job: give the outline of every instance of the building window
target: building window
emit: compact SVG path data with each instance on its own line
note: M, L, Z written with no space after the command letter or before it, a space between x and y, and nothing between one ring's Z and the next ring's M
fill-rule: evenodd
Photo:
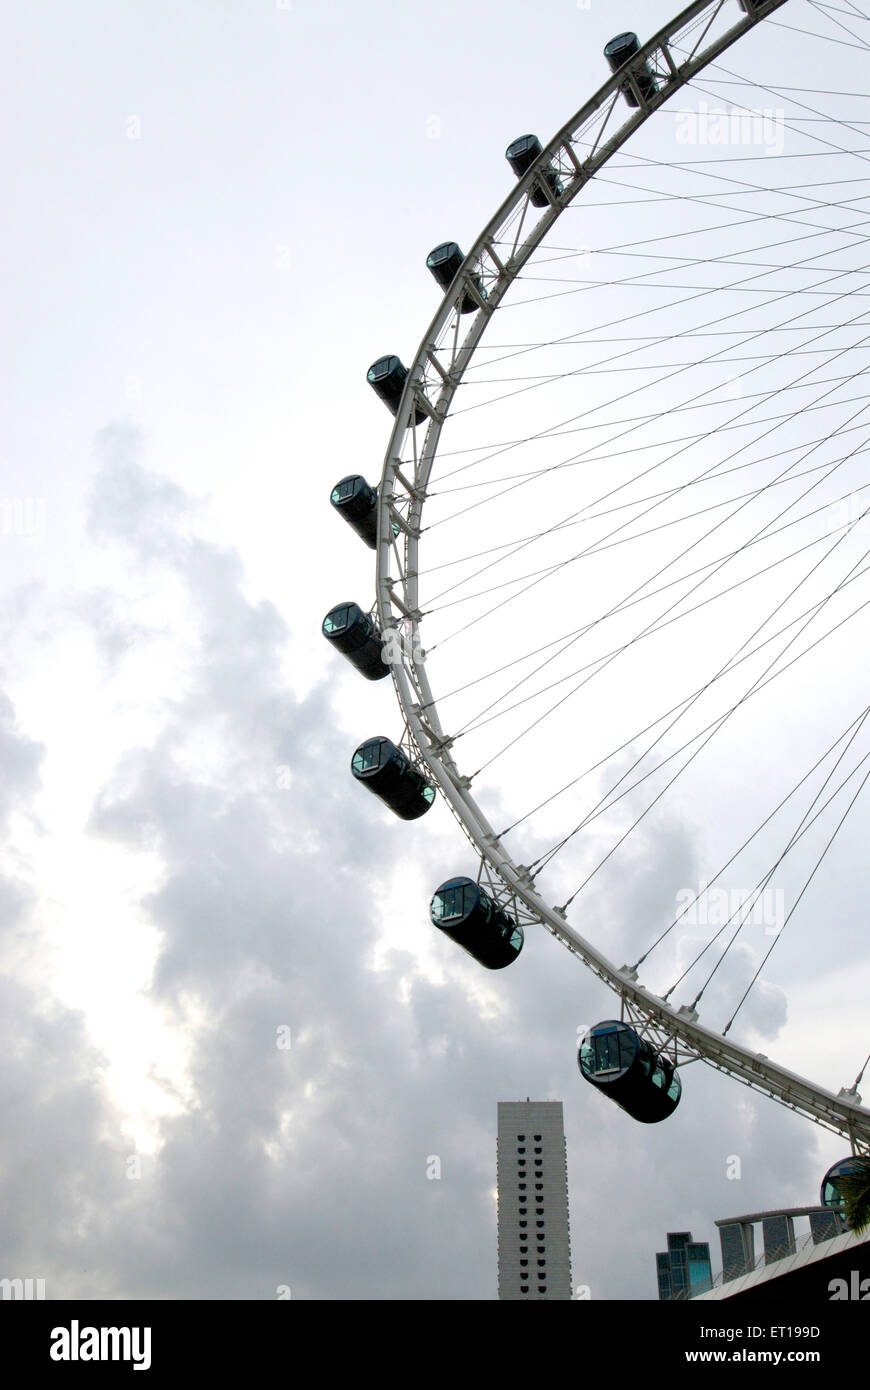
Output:
M525 1191L527 1187L527 1185L524 1181L518 1184L518 1186L520 1191Z
M539 1134L533 1136L535 1141L536 1142L540 1142L542 1138L543 1137Z
M522 1135L518 1134L517 1137L518 1142L525 1142L525 1135Z
M537 1155L542 1153L542 1149L539 1147L535 1147L534 1151Z
M519 1147L517 1151L520 1154L525 1154L525 1147Z
M520 1265L524 1267L529 1265L529 1263L528 1259L521 1259L520 1261Z

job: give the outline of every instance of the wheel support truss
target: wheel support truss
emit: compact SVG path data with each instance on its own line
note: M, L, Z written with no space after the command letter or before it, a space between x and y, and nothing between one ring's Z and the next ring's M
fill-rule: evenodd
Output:
M622 93L625 70L613 75L545 148L475 242L428 329L410 369L387 452L379 492L376 605L381 629L401 655L392 665L392 673L409 734L425 766L482 859L482 870L502 903L524 923L539 922L620 997L623 1014L680 1066L699 1059L850 1141L853 1151L870 1152L870 1114L853 1090L834 1094L702 1026L693 1010L674 1007L644 988L630 968L617 969L569 924L562 910L543 902L526 870L513 862L470 792L470 780L462 775L451 754L451 739L441 727L421 648L417 572L423 506L442 427L459 384L492 317L510 287L554 223L596 173L670 97L786 0L695 0L638 51L631 63L647 63L657 78L657 91L647 99L633 77L628 77L639 107L627 108ZM459 307L470 294L479 307L468 327ZM549 205L541 211L531 203L536 188L546 191ZM562 192L554 194L546 173L555 173ZM417 408L427 417L420 426L414 424Z

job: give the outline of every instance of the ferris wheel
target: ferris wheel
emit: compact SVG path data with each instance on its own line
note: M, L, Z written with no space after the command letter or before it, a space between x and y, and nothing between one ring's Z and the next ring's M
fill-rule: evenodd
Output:
M619 996L619 1015L588 1030L577 1057L582 1076L643 1123L666 1119L681 1099L680 1069L699 1059L849 1140L853 1152L870 1150L870 1114L853 1083L834 1093L729 1036L733 1022L765 986L763 969L841 850L870 772L870 700L860 698L870 567L870 405L865 388L870 330L870 102L861 96L860 66L870 46L870 14L850 0L695 0L645 44L627 32L606 45L610 77L546 145L524 133L505 152L518 182L468 250L446 241L426 261L444 296L408 367L393 353L373 362L367 380L395 418L378 487L353 474L334 486L331 502L375 554L375 603L340 602L325 616L323 634L368 680L392 676L403 726L401 738L371 737L353 753L352 774L406 821L424 816L440 792L479 857L479 877L445 879L432 898L432 922L490 970L513 963L529 929L541 925ZM654 902L627 965L611 960L603 879L653 881L656 818L670 806L668 828L689 826L707 838L704 880L694 892L674 853L676 912ZM736 993L721 1022L701 1016L725 980ZM661 959L669 989L640 983ZM746 864L747 890L726 887L734 864ZM784 57L773 78L760 76L772 45ZM834 949L829 925L815 936L822 954ZM757 75L731 66L746 51Z

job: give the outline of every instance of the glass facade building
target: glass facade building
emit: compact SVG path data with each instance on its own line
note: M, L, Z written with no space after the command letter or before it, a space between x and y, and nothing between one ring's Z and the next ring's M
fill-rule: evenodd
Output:
M790 1214L782 1213L767 1216L762 1222L765 1264L773 1263L795 1253L794 1223Z
M720 1236L722 1259L722 1283L726 1284L752 1272L760 1265L769 1266L793 1255L811 1238L812 1244L818 1245L843 1233L846 1227L840 1210L820 1207L782 1209L778 1211L752 1214L726 1221L716 1221ZM808 1220L809 1234L800 1233L796 1237L795 1224L796 1219ZM756 1256L755 1228L760 1228L761 1255Z
M751 1271L755 1267L754 1229L751 1223L737 1221L719 1226L723 1269L723 1282L731 1281Z
M683 1300L691 1298L712 1288L712 1273L709 1243L693 1241L691 1232L669 1232L667 1236L668 1250L656 1254L656 1264L659 1298L663 1300Z

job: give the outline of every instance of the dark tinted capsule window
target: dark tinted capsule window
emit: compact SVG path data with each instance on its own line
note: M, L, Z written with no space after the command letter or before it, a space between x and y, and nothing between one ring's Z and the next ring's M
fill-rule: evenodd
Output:
M323 624L323 630L328 633L342 630L348 626L350 610L350 606L344 606L333 610L325 618Z
M436 897L434 905L435 915L442 921L460 918L473 907L475 892L471 885L465 884L445 889Z
M383 741L379 739L363 745L355 754L353 758L353 767L357 772L379 767L386 747Z

